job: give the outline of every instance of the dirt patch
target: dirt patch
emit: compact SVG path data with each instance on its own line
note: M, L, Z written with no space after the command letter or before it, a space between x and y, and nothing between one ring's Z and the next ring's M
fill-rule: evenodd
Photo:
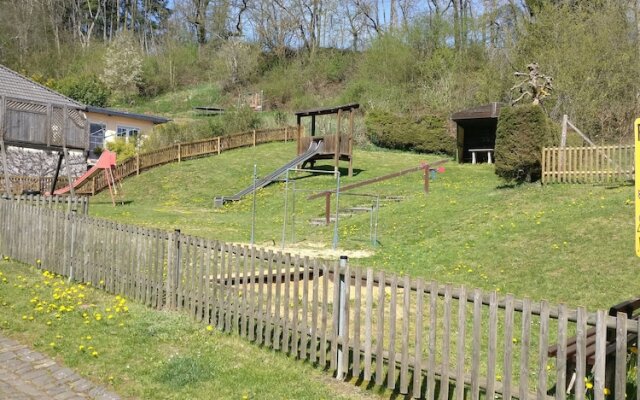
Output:
M352 250L338 249L334 250L324 244L318 243L306 242L300 245L288 246L283 249L281 246L274 246L272 242L268 242L264 243L257 243L255 246L276 252L289 253L293 255L297 255L303 257L307 256L311 258L317 258L329 260L334 260L339 258L340 256L345 255L351 259L356 258L366 258L374 255L374 251L370 250ZM238 243L242 245L249 245L246 243Z

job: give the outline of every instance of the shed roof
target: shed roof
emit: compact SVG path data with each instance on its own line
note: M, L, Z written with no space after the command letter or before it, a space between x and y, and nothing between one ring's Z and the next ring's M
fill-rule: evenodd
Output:
M43 103L51 103L70 107L76 109L84 109L85 106L34 81L0 64L0 94L9 97Z
M157 124L165 123L170 121L170 119L158 116L143 114L134 113L112 109L92 106L87 106L85 111L96 113L103 114L111 116L118 116L147 121Z
M501 104L497 102L493 102L488 104L482 105L475 107L462 110L452 114L451 119L454 121L466 120L471 119L484 119L488 118L497 119L500 113Z
M302 111L296 112L294 114L299 117L317 115L323 115L334 114L338 112L339 110L344 111L348 111L359 108L359 103L351 103L346 105L324 108L320 108Z

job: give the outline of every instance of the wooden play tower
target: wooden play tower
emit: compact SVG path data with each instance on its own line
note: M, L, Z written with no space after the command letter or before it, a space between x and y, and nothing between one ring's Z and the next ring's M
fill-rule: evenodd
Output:
M297 121L297 154L300 155L308 151L312 142L322 142L319 152L307 161L313 166L316 160L334 160L334 171L338 173L340 161L349 161L348 173L351 177L353 172L352 166L353 162L353 119L355 110L359 108L359 104L353 103L351 104L328 108L322 108L297 112L295 113ZM316 126L316 117L335 114L337 118L335 133L321 136L317 135ZM301 120L305 117L311 117L309 136L305 135L305 130ZM347 132L343 132L343 119L345 119L345 113L348 113L348 123Z
M58 153L58 159L51 191L54 191L63 158L66 160L67 179L71 182L69 155L69 150L86 151L89 145L89 124L84 111L85 106L73 100L51 90L5 67L0 65L0 160L4 184L5 194L12 194L8 166L7 147L17 147Z

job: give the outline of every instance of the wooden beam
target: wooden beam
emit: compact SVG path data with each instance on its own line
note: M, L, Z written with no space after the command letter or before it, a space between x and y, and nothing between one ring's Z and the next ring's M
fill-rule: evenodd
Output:
M2 159L5 189L7 197L12 195L10 182L8 170L8 164L6 152L6 146L4 142L5 125L6 105L6 100L5 96L0 96L0 151Z
M424 169L426 164L421 165L416 167L409 168L404 170L389 174L373 178L341 187L340 190L341 193L345 191L375 183L394 178ZM327 190L329 191L324 191L313 194L307 197L307 200L311 200L322 197L326 196L326 193L335 193L335 190ZM428 164L427 164L430 168L441 165L449 161L450 160L444 159Z

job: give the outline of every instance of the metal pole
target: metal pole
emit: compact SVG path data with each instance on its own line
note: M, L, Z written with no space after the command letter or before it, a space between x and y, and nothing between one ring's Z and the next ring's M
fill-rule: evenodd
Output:
M346 325L346 297L347 285L346 280L347 278L345 272L347 266L348 258L349 257L342 255L339 260L339 296L338 319L338 335L344 344L344 337ZM337 350L337 368L336 379L343 380L345 375L344 362L343 360L344 356L344 346L342 343ZM347 350L347 358L348 356L348 348Z
M291 243L295 245L295 241L296 219L296 183L294 180L293 184L292 197L292 225L291 230L292 228L291 239Z
M375 215L374 230L374 234L373 243L374 247L376 247L378 243L377 234L378 222L379 210L379 206L380 196L378 195L376 199Z
M285 189L284 210L284 216L283 225L282 236L281 249L284 249L285 245L286 237L286 227L288 215L288 189L289 175L289 171L288 169L286 173L285 184Z
M340 178L340 173L341 172L337 171L336 198L335 222L334 226L333 245L332 247L334 250L337 249L339 238L338 228L339 224L339 200Z
M254 164L253 183L253 197L252 214L251 237L251 242L250 240L251 245L255 245L255 234L256 212L256 190L257 170L257 166L258 165Z

